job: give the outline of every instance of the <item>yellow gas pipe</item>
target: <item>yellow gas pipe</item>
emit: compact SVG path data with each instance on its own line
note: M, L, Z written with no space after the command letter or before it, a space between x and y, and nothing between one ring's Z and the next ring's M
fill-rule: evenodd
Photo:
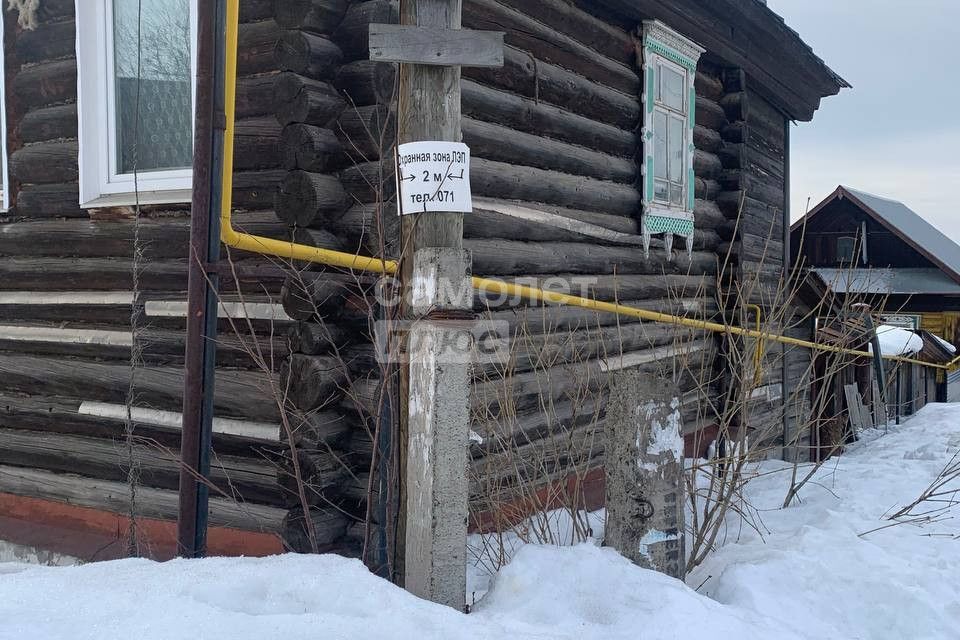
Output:
M221 222L221 241L228 247L281 258L318 263L338 268L392 275L399 271L397 262L324 249L238 232L232 226L232 187L239 18L239 0L227 0L225 104L226 123L224 149ZM677 316L490 279L475 277L471 280L475 288L484 292L525 298L532 301L558 305L575 306L599 312L606 312L647 321L674 325L699 330L771 341L823 352L865 357L871 357L871 353L806 341L762 331L759 327L755 330ZM883 356L888 360L944 370L953 370L960 362L960 356L947 364L936 364L899 356Z

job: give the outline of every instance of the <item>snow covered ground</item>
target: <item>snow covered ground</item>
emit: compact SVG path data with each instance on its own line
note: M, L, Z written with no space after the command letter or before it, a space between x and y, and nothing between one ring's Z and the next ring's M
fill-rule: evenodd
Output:
M345 639L413 638L454 640L484 638L598 640L602 638L779 640L802 639L957 639L960 633L960 528L953 519L921 527L903 524L864 536L859 535L889 523L882 518L892 508L913 501L929 484L960 447L960 405L930 405L919 417L885 435L873 432L838 461L830 463L801 494L802 504L781 511L788 480L781 463L764 463L762 476L748 485L749 500L762 520L762 535L732 519L725 544L687 580L690 586L633 566L612 551L588 544L570 548L524 546L493 582L490 591L469 616L423 602L368 574L359 563L331 556L177 561L162 564L132 560L57 569L0 563L0 638L40 639L256 639L290 637Z
M801 492L802 504L783 510L779 509L786 495L783 475L764 476L749 484L750 502L759 510L767 532L763 537L749 529L730 531L740 539L721 548L687 580L694 587L706 582L699 591L722 603L754 611L779 612L785 626L813 638L872 639L960 639L960 507L944 514L945 520L924 526L900 525L863 536L859 535L891 523L882 516L916 500L960 449L960 404L926 406L917 417L885 434L871 431L842 457L821 469L814 484ZM918 514L943 505L927 504L916 510ZM946 488L960 492L960 482L955 481ZM765 471L777 467L768 462Z

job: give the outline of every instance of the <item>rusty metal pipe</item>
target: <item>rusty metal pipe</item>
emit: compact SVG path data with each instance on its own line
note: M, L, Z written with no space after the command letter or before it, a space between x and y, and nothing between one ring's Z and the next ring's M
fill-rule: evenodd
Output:
M200 557L205 554L208 511L208 488L204 480L209 476L215 373L220 241L219 214L222 201L224 121L224 80L226 7L224 0L198 3L197 91L195 109L193 179L188 287L188 307L181 446L181 467L179 485L178 554L187 557Z

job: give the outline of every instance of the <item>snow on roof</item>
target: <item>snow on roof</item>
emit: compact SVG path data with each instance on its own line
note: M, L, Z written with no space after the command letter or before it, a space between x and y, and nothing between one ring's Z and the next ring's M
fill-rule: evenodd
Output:
M877 337L880 343L881 354L887 356L896 356L913 355L921 352L924 347L923 338L911 331L889 325L882 325L876 328ZM869 352L872 352L872 344Z
M949 352L956 355L957 348L952 344L934 334L929 334L934 338Z

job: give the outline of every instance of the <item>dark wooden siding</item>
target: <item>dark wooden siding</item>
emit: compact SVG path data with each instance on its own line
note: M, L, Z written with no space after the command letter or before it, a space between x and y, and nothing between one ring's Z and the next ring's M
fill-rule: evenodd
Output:
M842 237L856 238L858 250L862 241L862 227L866 223L867 235L867 263L863 262L861 254L857 254L854 266L858 268L937 268L933 263L884 226L847 199L839 199L832 202L803 229L797 229L792 234L797 246L793 247L794 256L800 251L806 267L835 267L841 264L837 254L837 240Z
M728 293L724 298L728 316L735 322L750 326L756 322L756 312L749 305L759 305L763 330L807 340L812 339L812 326L791 290L797 285L787 279L785 267L785 220L789 141L786 134L787 118L760 93L752 88L751 79L740 71L730 70L724 76L725 95L721 102L731 123L724 131L725 144L722 154L725 168L721 180L720 206L730 225L736 229L725 279ZM784 447L799 446L804 450L809 436L803 432L803 423L809 413L809 384L810 354L804 350L772 343L765 345L760 377L748 384L741 373L728 376L728 385L747 384L753 398L739 416L739 426L747 430L753 449L771 456L780 456ZM730 347L750 356L757 342L749 340L743 343L735 341Z
M177 413L181 410L184 339L182 312L158 316L158 303L185 303L188 261L189 205L143 207L140 226L142 253L139 293L140 329L134 338L144 361L132 375L130 367L134 240L133 209L86 211L78 205L78 134L74 2L42 2L37 29L29 32L16 26L16 13L4 8L12 208L0 222L0 368L0 491L67 502L82 494L81 505L126 513L124 482L130 458L125 448L123 416L97 417L80 408L96 402L123 407L132 380L135 407ZM280 177L279 126L271 93L250 88L272 83L280 69L273 52L280 33L268 1L243 0L241 35L241 102L235 182L238 227L280 239L291 235L271 212ZM264 439L217 434L212 523L247 530L281 532L291 496L284 483L285 467L275 436ZM218 358L216 416L279 425L279 414L267 382L280 366L259 366L247 352L250 336L245 325L238 334L227 320L222 321L223 345ZM179 430L147 413L139 417L132 457L141 470L139 514L157 518L176 518ZM225 264L224 300L270 303L277 301L285 272L267 261L234 254L236 270ZM287 352L284 323L256 320L250 327L267 350L282 360ZM24 485L19 471L27 468L52 479L48 486L72 486L77 491L46 491L42 482Z
M669 261L658 238L645 259L640 243L639 142L641 77L632 34L638 23L585 4L553 0L464 0L464 27L507 31L504 69L463 69L463 139L474 149L473 195L491 200L465 219L465 247L473 253L475 274L542 283L575 282L577 293L678 314L714 318L727 299L718 300L718 266L731 252L735 278L755 278L759 303L771 307L769 288L783 268L784 118L749 87L744 76L708 52L698 68L695 155L697 229L691 261L679 245ZM397 240L393 172L396 67L367 60L369 23L397 21L397 3L384 0L319 3L243 1L236 168L240 228L373 256L396 256ZM680 336L673 328L572 309L532 308L522 301L495 302L478 298L476 312L509 323L515 351L510 367L480 367L473 392L474 424L472 505L475 516L512 502L527 489L527 479L595 478L604 461L605 367L622 355L678 380L685 430L692 435L715 419L705 408L704 398L721 394L721 377L712 378L716 339L695 335L687 369L676 370L673 347ZM291 343L278 339L273 375L289 393L289 415L303 430L303 452L318 529L326 541L342 543L348 519L361 523L369 514L366 498L382 373L371 348L372 292L369 280L301 265L291 268L235 254L247 299L268 302L280 297L293 323ZM7 58L13 97L11 111L16 207L0 231L0 292L131 291L131 221L93 219L77 206L76 63L71 44L45 53L33 34L18 31L7 39L34 59ZM0 340L0 370L11 374L1 428L29 431L39 440L50 431L60 452L52 458L13 452L0 461L61 473L66 459L87 479L110 477L95 457L96 447L121 435L122 423L77 416L80 401L124 402L127 351ZM151 239L142 283L145 299L184 299L188 218L183 207L151 208L141 230ZM218 435L217 452L274 479L244 475L238 490L246 502L268 508L274 528L285 513L290 544L303 550L297 502L275 454L263 455L264 444ZM51 300L0 304L4 323L129 331L130 303L65 305ZM156 319L138 388L155 408L179 411L182 320ZM223 348L222 415L273 422L280 419L262 390L266 378L236 349ZM72 2L41 20L51 46L73 25ZM497 212L507 203L545 212L564 225L549 226ZM143 425L139 432L176 449L176 430ZM143 477L151 486L169 492L174 468L167 466ZM576 221L621 234L616 241L577 231ZM758 403L749 420L771 422L775 403ZM770 386L783 381L769 349ZM355 553L358 526L345 537ZM743 225L735 224L744 200Z
M697 76L696 179L697 232L692 263L678 249L669 262L657 238L647 260L640 245L639 141L641 80L630 26L626 27L563 1L465 0L463 27L507 31L504 69L463 69L463 140L473 148L473 195L494 201L465 217L465 247L473 253L474 274L510 280L523 277L541 283L570 281L588 284L571 292L683 314L715 314L717 255L731 228L718 204L722 190L724 131L731 124L723 105L722 65L704 61ZM573 472L584 473L603 464L604 395L600 361L614 353L648 358L651 371L672 367L669 348L679 336L669 329L571 309L530 309L524 302L477 300L477 313L510 323L517 360L508 368L482 367L474 387L474 430L484 441L474 445L473 513L510 501L523 491L523 478L560 479ZM367 24L397 20L395 2L371 0L352 3L334 40L345 56L334 83L350 104L330 126L348 159L290 177L291 193L303 193L309 183L332 193L338 188L318 173L336 171L350 208L334 199L304 224L333 232L359 253L394 256L397 235L391 159L396 68L367 60ZM497 213L497 205L514 204L548 213L560 220L582 221L632 237L632 241L609 242L566 228L544 225ZM685 425L691 433L706 425L699 394L716 390L700 389L689 373L680 377ZM297 132L298 140L309 140L307 163L335 144L327 134L314 130ZM369 380L355 379L353 397L375 397L380 373L375 367ZM363 433L349 445L362 471L372 445ZM713 341L695 343L710 354ZM510 470L509 459L521 466Z

